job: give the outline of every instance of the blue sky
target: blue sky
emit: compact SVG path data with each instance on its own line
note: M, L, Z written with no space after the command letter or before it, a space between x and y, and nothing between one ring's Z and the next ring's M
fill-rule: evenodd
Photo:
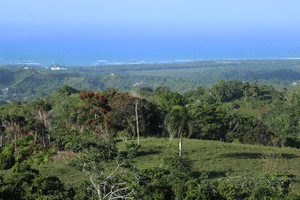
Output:
M9 34L18 35L17 31L23 31L23 34L46 34L67 33L74 30L82 33L107 31L116 36L127 33L139 35L174 35L178 34L187 35L199 34L203 35L208 34L238 34L242 33L257 34L262 34L269 31L275 33L299 33L300 27L300 11L300 0L208 0L179 0L88 0L25 0L0 0L0 25L5 28L1 34ZM123 33L115 32L123 29Z
M300 0L159 0L25 0L0 0L0 58L7 55L16 54L23 49L23 55L28 54L28 58L37 51L46 53L62 49L66 50L87 49L100 52L120 53L125 57L124 52L126 48L126 56L137 52L150 54L161 49L171 56L182 49L182 55L192 52L196 56L204 52L211 52L211 56L214 49L228 52L227 47L232 44L231 50L247 50L248 45L252 51L264 51L268 48L282 52L293 50L293 56L300 55L300 11ZM104 46L101 50L99 46ZM47 47L44 51L40 50Z

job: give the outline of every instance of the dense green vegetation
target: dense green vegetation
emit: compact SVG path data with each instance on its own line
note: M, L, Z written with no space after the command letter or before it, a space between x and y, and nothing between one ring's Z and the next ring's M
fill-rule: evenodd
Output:
M0 178L0 198L5 199L299 199L299 192L300 104L300 89L297 85L277 91L273 86L260 84L260 77L251 78L251 82L224 78L201 87L198 81L191 82L187 77L165 77L157 78L141 76L130 79L132 71L143 73L142 68L135 66L122 68L117 66L98 68L74 68L70 70L55 72L45 68L30 68L5 66L1 69L5 75L1 86L11 88L2 92L3 100L11 100L10 104L0 105L0 167L2 174ZM283 64L290 70L297 70L298 61L255 61L221 62L212 61L189 64L183 68L192 69L205 66L210 69L223 68L220 73L224 75L229 66L236 70L235 65L243 68L238 70L241 74L247 65L262 65L261 69L272 71L268 67L270 63L274 63L274 70L279 70ZM183 70L182 66L178 65L144 66L148 70ZM143 84L132 87L132 83L143 81L164 80L159 84L147 87ZM23 97L33 94L30 101L24 101ZM181 93L173 89L181 86ZM171 86L160 85L174 82ZM105 74L111 69L114 74ZM187 87L184 83L194 83ZM97 73L104 75L97 78ZM74 87L62 84L69 83Z
M284 173L290 177L292 190L299 193L299 161L299 150L287 148L279 148L250 145L212 141L184 139L184 153L186 158L192 161L190 176L195 178L197 177L203 181L214 182L227 180L228 176L240 186L240 181L246 182L246 179L252 176L256 177L263 176L276 169ZM169 157L177 153L178 141L174 140L170 141L166 138L145 138L140 141L142 145L136 157L128 160L135 167L141 169L147 169L149 168L159 170L158 168L162 168L161 172L166 171L170 166ZM67 189L79 187L82 182L88 179L85 173L72 167L66 165L65 160L44 165L32 166L39 171L42 176L56 175L65 185ZM127 142L120 142L116 145L120 150L125 152L127 143L131 144L131 140ZM191 193L196 193L197 190L192 190ZM162 185L156 184L157 187L162 187ZM152 184L153 190L156 185ZM274 174L275 177L281 174ZM151 179L154 181L159 181L156 179ZM163 183L164 179L159 182ZM159 188L155 189L159 192Z
M238 60L236 61L202 61L186 63L124 65L95 66L93 67L73 67L55 66L43 67L19 65L6 65L0 66L0 90L4 90L8 87L8 91L3 91L0 97L1 104L14 99L20 101L24 99L28 101L51 94L52 91L65 85L69 85L77 89L96 90L98 91L112 88L122 91L126 91L143 87L149 87L153 89L160 86L169 86L172 91L176 91L182 94L192 89L196 89L197 86L208 87L220 80L230 80L232 79L251 82L255 79L260 83L275 85L281 89L283 85L289 89L299 85L300 75L299 67L300 65L300 60Z

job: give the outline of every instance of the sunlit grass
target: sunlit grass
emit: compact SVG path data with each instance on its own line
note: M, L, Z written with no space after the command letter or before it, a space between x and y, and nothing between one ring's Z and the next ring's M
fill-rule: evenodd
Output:
M279 170L284 171L292 177L292 190L296 192L300 193L300 150L289 148L279 148L262 146L231 143L226 143L218 141L210 141L191 139L183 139L183 155L194 161L192 176L197 177L200 173L198 172L204 171L208 172L210 180L216 179L228 176L233 177L250 174L251 173L256 174L269 172L273 170ZM170 143L169 138L142 138L140 141L141 147L139 151L139 155L135 158L128 160L132 165L138 168L159 167L167 167L164 163L165 158L178 153L178 139L173 139ZM64 183L69 188L73 186L78 186L87 179L86 175L81 171L66 165L66 162L63 160L58 163L51 163L44 165L33 167L40 170L42 174L58 176ZM119 151L126 149L126 142L118 142ZM129 140L128 142L135 142L135 140ZM8 171L0 171L3 173L8 173Z
M292 175L292 187L294 191L300 192L300 149L267 147L265 146L226 143L217 141L210 141L191 139L183 139L183 155L194 161L193 170L195 176L205 169L209 174L209 178L214 179L229 176L238 176L253 173L265 173L274 169L287 172L287 174ZM140 140L141 148L141 152L139 156L131 160L133 165L139 168L156 167L164 167L164 158L169 156L178 152L178 140L175 139L170 142L168 138L148 138ZM120 149L125 148L125 143L119 143Z

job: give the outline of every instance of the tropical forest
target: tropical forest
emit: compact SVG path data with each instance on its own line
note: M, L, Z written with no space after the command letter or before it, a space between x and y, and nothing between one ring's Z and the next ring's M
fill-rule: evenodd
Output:
M210 199L214 200L255 199L282 199L295 200L300 198L300 60L234 60L232 61L202 61L182 63L117 65L85 67L67 67L58 65L49 67L16 64L0 66L0 199L43 199L110 200L114 199L179 200Z

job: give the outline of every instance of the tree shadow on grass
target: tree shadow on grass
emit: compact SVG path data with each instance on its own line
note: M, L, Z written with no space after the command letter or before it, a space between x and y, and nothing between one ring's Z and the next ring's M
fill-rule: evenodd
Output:
M144 156L158 154L160 153L160 151L154 150L151 150L147 151L139 151L137 156L139 157L140 156Z
M265 154L259 153L226 153L228 154L224 154L220 155L220 157L225 158L232 158L249 159L260 159L265 156ZM293 154L280 154L281 158L286 159L291 159L300 157L300 156Z
M200 178L205 176L206 174L208 177L208 179L212 179L222 177L226 177L227 172L225 171L211 171L207 172L203 171L195 171L191 173L191 176L194 178Z

